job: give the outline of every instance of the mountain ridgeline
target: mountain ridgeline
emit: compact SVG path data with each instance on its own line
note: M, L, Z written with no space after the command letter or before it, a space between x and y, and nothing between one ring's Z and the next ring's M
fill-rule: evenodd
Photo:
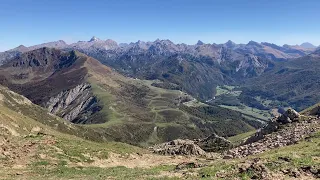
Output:
M0 83L14 91L25 96L33 102L45 108L51 113L59 116L68 121L78 124L92 124L88 128L101 136L95 140L115 140L143 146L180 138L201 138L215 133L222 136L231 136L261 127L262 123L235 111L217 106L211 106L198 101L190 95L178 89L164 89L154 84L161 84L160 80L143 80L128 78L114 71L93 58L74 50L64 51L45 47L23 53L12 59L0 67Z
M153 42L147 42L139 41L135 43L125 44L118 44L114 41L109 39L105 41L95 37L88 41L81 41L69 45L61 41L51 42L29 47L20 46L16 48L0 54L0 60L4 61L10 57L15 57L21 53L41 47L51 47L66 50L76 50L90 56L95 58L104 64L127 76L143 79L157 79L176 84L182 89L194 96L203 100L207 100L214 97L217 85L234 84L242 83L245 79L258 76L273 68L277 62L285 61L288 59L302 57L313 52L314 48L306 48L303 46L288 46L290 45L279 46L269 43L259 43L251 41L247 44L237 44L231 41L224 44L206 44L200 41L196 45L175 44L169 40L157 40Z
M112 40L101 40L95 37L88 41L81 41L69 45L62 41L52 42L29 47L21 46L0 54L2 65L0 69L0 83L14 91L27 97L34 103L46 108L50 113L55 114L71 122L79 124L89 124L102 138L142 145L142 146L172 140L178 138L200 138L208 136L213 133L226 137L231 136L261 127L271 114L273 108L277 110L288 107L293 107L299 110L316 103L320 100L317 91L319 87L318 74L319 50L310 47L285 45L279 46L269 43L259 43L251 41L247 44L237 44L231 41L224 44L206 44L200 41L196 45L175 44L169 40L157 40L153 42L146 42L140 41L128 44L118 44ZM250 107L255 113L247 112Z

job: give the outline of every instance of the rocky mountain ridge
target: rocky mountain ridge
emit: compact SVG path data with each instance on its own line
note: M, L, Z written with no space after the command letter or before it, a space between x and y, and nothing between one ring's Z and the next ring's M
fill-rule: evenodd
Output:
M193 45L181 44L176 44L168 40L160 40L158 39L153 42L148 42L140 41L133 43L125 44L120 42L121 46L111 39L106 40L102 40L94 36L88 41L79 41L75 43L67 44L62 40L40 44L28 47L21 45L19 47L0 53L1 57L0 61L14 57L18 54L29 51L44 47L54 48L61 49L73 49L83 51L94 51L113 50L119 52L124 52L122 51L131 52L136 51L147 50L157 54L176 53L184 53L201 56L209 56L219 60L219 55L222 47L228 48L239 53L247 53L263 57L268 59L277 60L300 57L309 53L316 48L316 47L308 43L304 43L299 46L298 45L294 46L286 45L280 46L273 44L264 42L260 43L252 41L246 44L237 44L229 40L229 41L223 44L206 44L199 40L197 44Z
M283 106L290 106L296 109L301 110L319 101L319 98L315 96L317 83L310 84L316 76L317 61L309 62L303 59L315 59L319 58L319 54L317 50L303 48L299 46L292 46L288 45L280 46L270 43L259 43L252 41L246 44L237 44L231 41L221 44L208 44L201 42L194 45L176 44L169 40L157 40L153 42L147 42L139 41L135 43L117 45L117 43L111 40L102 40L95 37L88 41L82 41L65 46L62 42L60 49L69 51L76 50L94 58L125 76L141 79L154 80L158 79L168 84L174 84L178 88L190 94L196 98L204 102L215 98L216 92L218 86L226 85L239 86L243 88L241 96L245 96L255 90L255 97L250 98L260 98L273 101L273 104L279 104L277 108ZM249 102L249 106L263 110L274 108L261 105L256 106ZM293 86L294 91L290 94L287 91L288 86ZM310 83L300 82L305 75ZM25 51L26 47L21 46L21 51ZM305 98L310 100L301 102ZM307 67L306 63L313 64ZM307 68L301 70L302 66ZM266 86L271 87L266 89ZM282 82L286 81L291 83Z
M286 61L291 58L301 57L311 53L314 49L309 49L298 46L291 46L287 45L281 46L269 43L259 43L252 41L246 44L237 44L231 41L221 44L208 44L201 42L194 45L180 44L176 44L169 40L160 40L158 39L153 42L147 42L139 41L134 43L124 44L118 44L112 40L102 40L96 37L94 37L88 41L80 41L69 45L62 41L47 43L35 46L27 47L21 46L12 50L0 53L0 60L8 60L24 52L37 48L46 46L64 50L76 50L81 52L96 59L126 76L142 79L158 79L176 84L183 90L204 101L213 98L215 93L215 88L217 85L232 84L238 84L251 77L257 77L275 67L278 61Z

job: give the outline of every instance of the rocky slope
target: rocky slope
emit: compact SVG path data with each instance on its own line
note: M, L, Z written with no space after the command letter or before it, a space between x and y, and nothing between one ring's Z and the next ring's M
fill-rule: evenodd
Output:
M191 155L209 157L213 155L209 152L222 153L223 159L240 158L256 154L257 154L277 148L290 145L295 144L316 132L320 131L320 122L318 118L314 116L307 116L301 115L292 109L288 109L285 113L269 122L266 126L260 129L253 135L243 140L243 142L239 145L235 145L226 139L215 134L203 139L188 140L178 139L168 142L150 147L150 150L155 153L165 155ZM312 115L315 115L314 110L318 108L316 107L307 112L312 112Z
M245 142L245 145L242 145L233 149L229 150L225 153L224 158L238 158L247 156L264 152L273 149L297 143L303 139L320 130L319 119L311 117L306 120L302 120L301 122L292 122L294 123L286 122L289 124L282 125L278 125L277 122L272 122L272 127L273 125L276 132L271 132L262 134L259 132ZM257 136L262 138L259 140L257 140ZM268 127L269 131L271 129Z
M76 123L81 123L85 124L87 118L84 116L89 116L102 109L97 104L97 98L92 95L91 89L91 85L87 83L82 83L84 84L80 84L73 88L62 92L55 96L50 98L48 102L44 105L49 111L51 113L60 115L63 118L69 121Z
M86 69L80 66L86 61L86 57L77 55L76 52L65 53L54 49L42 48L41 49L30 51L19 56L1 67L1 83L7 86L13 90L26 96L33 102L48 108L51 113L58 114L72 122L77 119L81 119L80 121L86 121L86 117L80 117L80 114L87 113L86 109L94 108L97 104L94 100L95 99L90 89L90 85L82 84L85 83ZM77 81L73 80L77 77Z
M243 144L232 147L228 141L224 140L224 144L229 144L221 154L207 152L196 143L200 141L184 140L180 139L151 147L152 152L163 154L182 154L190 156L205 157L211 160L210 162L192 161L187 161L176 166L176 171L186 170L185 172L196 172L196 169L201 169L199 174L202 178L219 179L279 179L316 179L320 177L319 154L319 142L320 122L317 116L318 104L304 111L302 115L290 109L280 116L276 118L263 128L249 138L243 139ZM216 147L217 144L211 144L211 147Z

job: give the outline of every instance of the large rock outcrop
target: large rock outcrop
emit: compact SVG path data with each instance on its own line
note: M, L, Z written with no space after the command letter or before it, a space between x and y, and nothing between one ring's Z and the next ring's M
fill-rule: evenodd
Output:
M224 138L219 136L215 134L203 139L189 140L187 140L177 139L172 141L156 145L150 148L154 153L165 155L190 155L211 156L211 155L207 153L216 152L221 152L232 147L232 143Z
M262 128L257 130L257 132L242 143L242 145L245 144L249 144L255 142L264 138L265 136L265 135L269 134L278 130L281 124L285 124L294 122L299 121L299 120L301 116L299 113L292 109L288 109L288 110L284 112L281 116L277 117L276 117L269 122Z
M64 91L55 96L50 98L48 102L46 102L45 106L49 111L51 113L56 114L60 116L69 121L76 123L85 123L89 116L89 115L93 114L101 109L97 103L96 97L92 95L91 90L91 85L87 83L82 84L78 85L72 89Z
M203 156L201 155L206 155L206 152L203 150L191 140L187 140L177 139L175 140L157 145L154 146L150 148L153 152L158 154L165 155L198 155Z
M250 155L260 153L272 149L293 144L294 144L306 137L312 133L320 129L320 123L318 118L312 117L303 117L295 111L290 109L283 114L279 117L277 117L266 125L265 127L261 129L255 134L246 140L247 141L238 147L229 150L224 153L224 158L237 158L244 157Z
M219 136L214 133L210 136L206 138L198 140L195 143L201 148L205 151L208 152L221 152L225 150L229 149L232 147L232 143L228 140L224 138Z
M275 120L278 122L284 124L293 122L298 121L299 121L299 119L301 115L293 109L289 109L286 111L280 116Z

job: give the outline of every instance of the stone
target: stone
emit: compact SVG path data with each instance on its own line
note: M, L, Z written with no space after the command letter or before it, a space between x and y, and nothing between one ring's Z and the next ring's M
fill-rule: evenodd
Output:
M34 134L36 134L40 133L41 129L40 127L36 126L37 127L33 127L31 130L31 133Z
M302 121L294 122L288 124L276 125L271 125L271 127L276 127L275 130L270 132L269 125L266 126L267 130L262 129L258 132L252 137L248 139L250 142L247 141L247 144L243 144L237 147L235 147L223 153L223 157L226 159L235 158L239 158L254 154L256 154L272 149L293 144L307 137L318 129L320 129L320 123L318 119L314 119L314 120L310 122L306 121ZM272 124L278 122L269 122ZM269 132L269 134L264 134Z
M186 140L179 139L156 145L149 148L155 153L165 155L196 155L205 156L206 154L207 153L203 150L191 140Z
M278 117L277 121L283 124L291 123L291 122L295 121L299 121L299 119L301 115L293 109L288 109L287 111L283 113L280 117Z
M207 152L221 152L226 150L232 148L232 143L228 140L222 137L221 137L214 133L210 136L201 140L197 141L196 143L199 147Z

